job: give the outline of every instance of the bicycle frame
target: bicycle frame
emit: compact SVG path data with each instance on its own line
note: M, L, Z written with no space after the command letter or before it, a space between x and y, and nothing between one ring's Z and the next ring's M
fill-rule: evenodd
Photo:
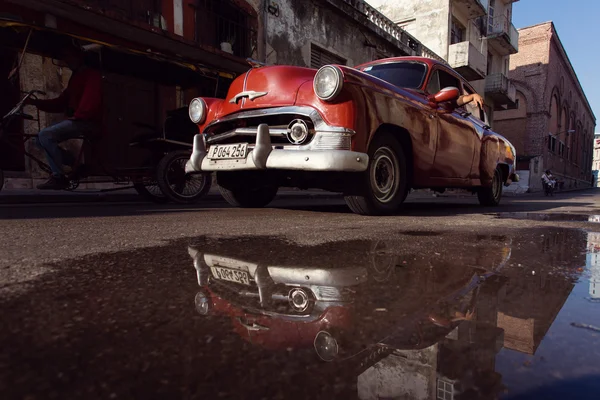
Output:
M21 149L14 144L6 139L7 136L12 136L5 130L12 122L18 118L21 118L38 122L38 132L40 129L39 109L37 112L37 118L34 117L28 114L23 113L23 108L27 99L36 97L36 94L46 94L43 92L34 90L26 93L26 94L0 121L0 140L5 145L13 149L20 151ZM23 148L23 154L35 161L44 172L51 173L51 167L45 162ZM23 137L23 143L27 142L30 139L37 138L38 134L17 134Z

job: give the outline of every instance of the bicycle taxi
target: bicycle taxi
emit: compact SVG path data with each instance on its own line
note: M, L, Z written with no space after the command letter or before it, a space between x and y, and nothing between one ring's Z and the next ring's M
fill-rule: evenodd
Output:
M188 88L213 92L215 96L226 88L231 78L224 74L209 71L183 60L154 53L146 53L37 26L0 20L0 48L7 47L17 50L18 57L14 61L15 67L8 78L15 89L20 91L24 85L19 81L18 73L25 54L33 54L52 59L53 66L60 67L60 60L55 59L60 44L67 38L85 51L86 64L101 71L103 78L103 93L112 92L108 102L104 95L104 117L100 134L93 138L81 137L64 143L76 160L68 177L69 183L66 190L76 190L83 183L112 183L114 187L101 189L105 191L133 188L146 199L159 203L171 201L182 203L193 203L201 199L211 187L211 174L185 174L185 165L191 154L193 138L199 128L189 120L187 106L180 100L177 107L163 110L162 115L155 115L157 92L179 95ZM24 121L37 124L36 132L42 128L40 112L25 106L28 98L46 98L44 91L34 89L24 92L14 106L0 119L0 155L14 151L22 154L43 171L50 173L50 168L45 159L30 142L35 140L37 133L25 133L23 127ZM127 85L134 85L138 97L129 100ZM10 171L0 156L0 182L4 183L3 170Z

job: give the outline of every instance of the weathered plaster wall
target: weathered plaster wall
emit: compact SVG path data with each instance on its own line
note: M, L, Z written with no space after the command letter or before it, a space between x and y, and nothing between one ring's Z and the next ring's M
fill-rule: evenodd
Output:
M399 351L385 358L362 373L357 379L358 398L365 399L396 398L401 399L407 398L428 400L435 397L436 390L438 345L437 344L418 351Z
M315 45L336 55L346 60L346 64L352 66L367 62L382 56L390 57L402 55L399 50L384 39L375 35L366 27L361 25L339 10L325 2L316 0L310 1L278 0L279 11L277 15L268 13L266 20L267 41L266 60L267 64L283 64L303 66L310 66L311 52L311 46Z
M405 29L425 45L444 59L448 58L450 10L450 0L405 0L401 1L393 0L367 0L367 2Z

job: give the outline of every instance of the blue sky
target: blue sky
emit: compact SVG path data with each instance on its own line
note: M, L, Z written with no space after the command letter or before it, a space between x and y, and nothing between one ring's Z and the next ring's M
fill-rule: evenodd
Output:
M600 54L597 35L597 29L599 25L600 9L600 0L521 0L513 4L513 23L517 29L547 21L553 21L559 36L564 46L594 113L597 119L600 119L600 81L598 77L600 68ZM596 132L600 132L600 127L596 126Z

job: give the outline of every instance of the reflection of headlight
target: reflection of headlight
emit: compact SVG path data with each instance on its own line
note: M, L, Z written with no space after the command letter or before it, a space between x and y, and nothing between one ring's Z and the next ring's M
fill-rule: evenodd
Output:
M208 315L211 309L211 303L209 297L203 292L201 291L196 294L195 299L195 307L197 312L202 315Z
M195 123L199 124L203 123L206 118L207 111L207 107L205 101L201 98L196 98L191 101L188 111L190 119Z
M325 331L320 331L316 336L314 342L314 347L317 354L322 360L327 361L332 361L336 359L339 351L337 340L329 333Z
M340 92L343 86L343 75L341 70L334 66L325 66L320 68L314 77L313 86L315 93L320 99L326 101L333 100Z

